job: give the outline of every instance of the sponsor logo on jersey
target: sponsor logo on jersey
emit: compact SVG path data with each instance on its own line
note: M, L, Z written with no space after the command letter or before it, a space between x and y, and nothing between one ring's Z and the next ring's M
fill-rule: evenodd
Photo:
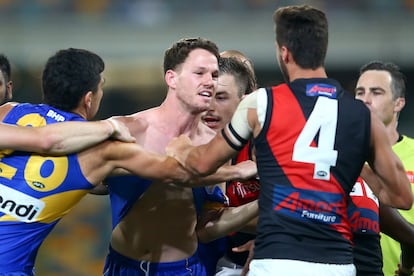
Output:
M57 122L61 122L65 121L65 117L58 113L53 110L49 109L46 115L47 117L55 119Z
M318 191L305 190L301 190L278 186L275 188L274 199L274 211L283 213L285 215L298 219L308 219L328 224L339 224L341 221L341 217L346 208L341 194L337 194Z
M237 196L241 198L244 198L252 195L257 197L258 194L260 190L260 185L258 181L254 180L248 180L250 181L246 181L242 182L236 181L232 183L232 193Z
M306 89L306 95L309 96L324 96L335 99L337 95L336 94L336 87L332 85L320 83L318 84L307 84Z
M27 222L33 222L38 216L41 212L45 206L44 202L38 199L25 194L19 191L13 189L4 185L0 184L0 212L4 213L13 217L20 221Z
M359 208L352 211L349 219L351 228L353 233L372 233L377 234L380 232L379 219L377 214L371 210L363 208Z

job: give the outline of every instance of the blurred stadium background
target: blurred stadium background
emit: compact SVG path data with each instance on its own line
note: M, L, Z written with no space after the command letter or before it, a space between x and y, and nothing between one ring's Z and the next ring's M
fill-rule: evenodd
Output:
M400 117L400 131L414 137L414 128L410 125L414 114L414 97L411 93L414 89L414 0L356 0L340 1L318 0L309 1L265 0L213 0L207 1L171 0L0 0L0 52L8 56L12 64L12 78L14 82L14 100L22 102L41 102L41 71L46 59L60 49L71 47L90 49L102 56L106 63L106 84L105 95L97 118L128 114L160 104L165 95L166 88L163 81L162 64L164 50L181 37L199 36L209 38L218 44L220 50L235 49L242 51L253 60L260 86L277 84L283 82L275 57L272 15L276 7L294 4L309 4L319 7L327 13L330 25L330 42L326 65L329 76L338 79L348 90L352 90L358 75L359 66L376 59L395 62L407 76L407 90L408 102ZM80 276L101 274L111 230L110 211L107 197L87 196L55 229L41 248L37 263L37 274L49 276L56 275Z

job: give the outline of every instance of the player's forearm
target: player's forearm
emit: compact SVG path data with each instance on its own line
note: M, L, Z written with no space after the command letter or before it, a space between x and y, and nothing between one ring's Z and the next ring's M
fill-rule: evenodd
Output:
M414 248L414 225L410 223L399 213L397 209L391 207L384 204L380 204L379 212L381 232L386 234L398 242L413 246Z
M410 270L412 272L414 268L414 246L410 246L403 244L401 246L402 253L401 254L401 267L403 271L407 271L408 272L407 275L411 275L409 274Z
M194 177L191 181L191 186L197 187L198 186L204 186L213 185L218 183L227 181L240 179L242 176L242 172L240 172L239 168L235 166L225 165L221 167L213 174L208 176L202 177Z
M377 196L378 196L379 201L384 203L395 208L404 210L408 210L412 207L413 201L413 195L411 191L411 185L408 179L404 170L401 170L399 179L394 182L398 185L387 185L383 188L381 190Z
M257 233L256 229L257 230L258 217L256 216L255 218L250 221L242 228L238 231L241 232L255 235Z
M370 167L365 165L361 173L362 178L365 180L371 189L378 198L381 203L397 208L402 209L410 209L413 202L413 196L411 192L411 187L409 182L406 176L404 168L401 162L396 162L395 168L397 169L393 176L394 182L389 180L393 178L387 178L380 174L375 173ZM392 185L389 183L393 183Z
M235 165L224 165L221 167L214 173L208 176L196 176L192 178L190 182L184 184L187 186L192 187L196 187L212 185L223 182L234 180L244 181L253 178L257 176L257 168L256 164L252 161L245 161Z
M248 203L238 207L230 207L225 209L221 215L219 219L212 221L207 222L204 226L198 228L197 233L199 238L202 242L206 243L225 236L231 232L238 231L246 225L250 221L258 215L258 204L256 199L255 201Z
M77 152L99 143L109 138L117 131L115 126L107 120L101 120L103 121L91 122L67 122L48 125L48 126L39 128L40 137L45 137L45 143L41 152L49 154L57 154L55 155Z
M207 156L206 145L202 145L192 149L187 155L187 157L183 163L188 170L195 176L200 177L205 177L209 176L210 177L219 170L220 166L221 165L215 164L215 166L210 166L203 157ZM217 178L215 183L219 182L226 181L220 178ZM214 183L210 183L206 185L214 184ZM204 160L201 163L200 160Z

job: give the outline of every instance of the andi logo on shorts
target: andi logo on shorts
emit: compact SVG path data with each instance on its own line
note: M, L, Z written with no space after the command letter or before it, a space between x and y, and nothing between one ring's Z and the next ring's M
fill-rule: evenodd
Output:
M337 90L335 86L327 84L319 83L315 84L307 84L306 89L306 95L309 96L325 96L334 99L336 99L337 96L336 93Z
M44 202L36 198L27 195L23 193L10 188L4 185L0 184L0 212L11 216L22 222L34 222L45 206Z

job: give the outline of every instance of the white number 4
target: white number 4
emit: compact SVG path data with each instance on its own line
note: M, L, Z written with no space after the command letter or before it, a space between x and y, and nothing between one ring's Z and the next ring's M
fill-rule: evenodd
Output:
M336 100L325 97L319 97L309 118L295 143L292 160L299 162L311 163L314 164L314 174L313 176L315 179L330 180L330 167L336 165L337 157L338 154L334 147L337 122L337 115L338 105ZM319 133L317 146L312 146L312 142Z

